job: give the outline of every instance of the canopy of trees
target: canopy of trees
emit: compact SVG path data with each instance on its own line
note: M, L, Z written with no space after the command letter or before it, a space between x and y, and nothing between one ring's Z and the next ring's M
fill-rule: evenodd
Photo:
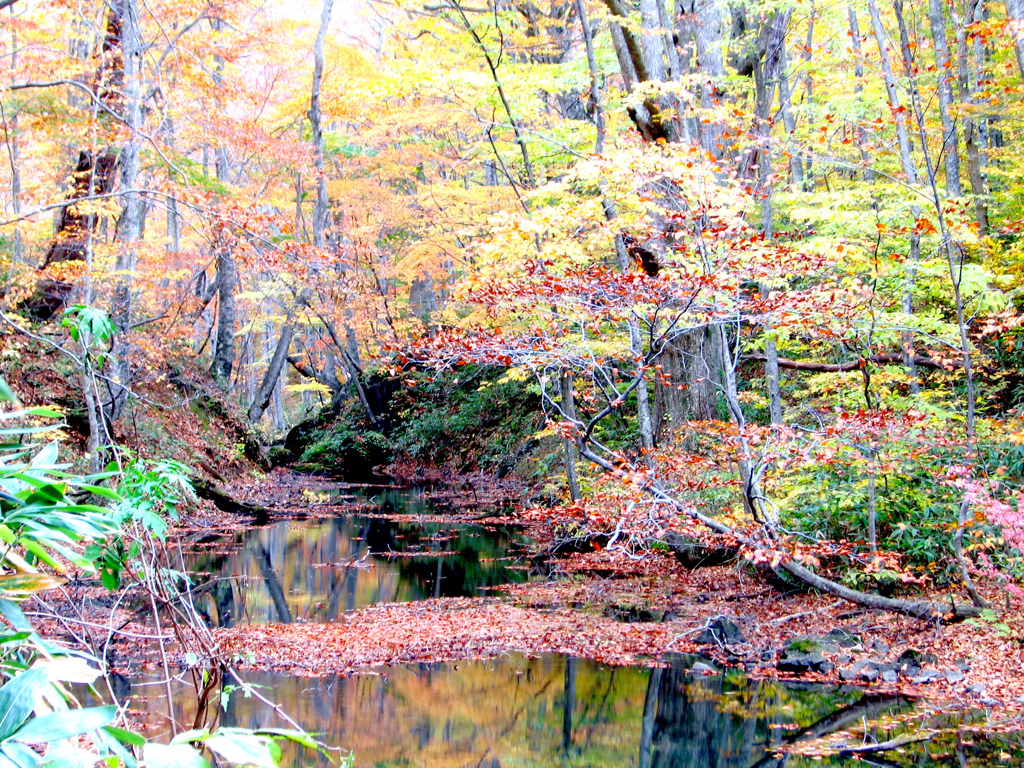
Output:
M964 615L987 605L981 581L1019 599L1024 550L1020 277L1024 270L1021 137L1024 76L1024 8L1015 0L857 0L851 3L646 0L379 0L317 3L20 0L0 3L3 48L0 291L3 331L43 338L76 356L95 460L114 444L141 392L196 359L271 438L327 403L358 402L371 429L381 424L388 374L414 387L472 364L500 367L530 382L564 466L566 513L629 552L678 536L731 547L756 564L857 602L927 617L951 607L875 594L876 583L945 579L961 588L952 610ZM857 566L841 581L839 564Z

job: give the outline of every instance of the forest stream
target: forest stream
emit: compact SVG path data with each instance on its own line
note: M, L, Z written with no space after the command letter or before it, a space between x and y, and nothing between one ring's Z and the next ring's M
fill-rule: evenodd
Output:
M854 759L881 766L1018 766L1024 758L1024 734L985 734L971 728L971 717L943 715L923 701L862 690L852 685L757 681L734 669L719 670L694 655L674 654L660 661L664 666L609 666L564 654L523 655L507 652L496 659L396 665L343 675L313 677L255 670L246 671L245 680L323 742L352 753L354 766L478 766L637 766L644 768L752 768L759 766L845 765ZM514 529L450 522L420 493L389 490L378 495L340 496L334 500L360 514L285 521L230 533L194 546L189 565L208 588L199 590L199 607L215 625L329 622L348 612L379 603L481 595L498 585L530 579L529 538ZM287 724L257 699L235 689L221 712L221 726L248 728L281 727ZM168 706L144 674L131 682L122 677L120 694L157 724ZM326 758L291 746L285 749L284 766L328 765ZM175 691L175 715L187 723L196 704L192 689L180 685ZM889 750L857 754L859 746L889 742Z

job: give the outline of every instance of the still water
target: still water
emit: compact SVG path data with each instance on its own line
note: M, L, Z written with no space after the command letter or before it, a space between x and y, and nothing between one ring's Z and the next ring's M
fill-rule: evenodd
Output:
M862 744L865 726L878 741L892 737L892 732L869 723L881 717L910 712L911 705L901 699L872 697L849 687L798 686L750 681L738 672L696 677L688 671L693 658L676 657L668 668L608 667L558 654L535 658L512 656L495 660L395 667L350 677L294 678L250 672L246 678L324 742L351 751L356 768L376 768L414 766L511 768L635 766L639 768L748 768L852 765L852 760L838 756L775 758L772 751L786 744L800 744L812 737L848 731L848 743ZM1024 738L1018 735L981 740L951 736L873 756L857 765L989 768L1024 765ZM255 728L283 724L264 705L236 691L222 714L221 724ZM328 761L308 752L286 750L285 767L322 766ZM188 715L188 696L182 695L181 715Z
M392 491L374 498L372 511L401 517L341 516L327 519L293 520L236 532L194 545L186 560L197 584L197 606L214 626L302 621L331 622L342 613L376 603L413 601L436 597L479 596L492 587L528 579L527 538L513 529L458 523L421 522L418 518L435 512L422 496Z

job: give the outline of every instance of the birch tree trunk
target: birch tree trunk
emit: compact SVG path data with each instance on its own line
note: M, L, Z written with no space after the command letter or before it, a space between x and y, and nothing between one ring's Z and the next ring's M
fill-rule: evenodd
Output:
M1011 23L1010 31L1013 39L1018 68L1024 83L1024 0L1005 0L1005 8L1007 17Z
M938 103L943 132L942 152L944 160L946 192L951 196L960 197L963 193L960 178L959 138L956 124L952 116L953 104L953 95L952 82L954 78L950 56L945 19L941 0L930 0L928 13L934 48L938 82Z
M906 183L913 186L919 184L919 177L913 156L905 114L905 109L901 103L898 86L889 54L888 38L875 0L868 0L867 5L879 54L882 72L891 112L895 124L901 164ZM920 235L913 231L910 237L910 250L905 267L904 285L901 300L902 311L909 318L913 313L913 295L920 258ZM916 395L920 387L914 357L913 337L909 334L903 334L904 365L910 380L910 391ZM911 207L911 215L915 222L920 218L920 207L914 203ZM905 59L905 63L909 73L913 64ZM904 58L908 53L904 45ZM899 17L901 5L896 11Z
M967 39L967 26L983 17L982 0L968 0L966 17L961 19L955 9L952 10L957 42L957 79L959 99L966 108L961 117L963 125L965 150L968 166L968 176L974 201L975 220L979 228L979 234L983 235L987 234L989 227L986 197L987 191L982 170L981 139L978 122L972 117L971 109L975 104L976 85L977 77L972 77Z
M267 370L256 392L248 411L249 420L254 423L258 422L270 405L281 378L282 372L287 361L290 346L294 331L294 324L290 315L286 320Z

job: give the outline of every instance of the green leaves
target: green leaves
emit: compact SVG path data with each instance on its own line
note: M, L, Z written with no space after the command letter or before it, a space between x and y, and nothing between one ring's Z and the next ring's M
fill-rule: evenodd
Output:
M151 743L146 743L143 752L143 758L148 768L210 768L209 762L202 757L200 753L188 744L176 744L166 745Z
M282 751L278 741L285 740L327 754L323 746L306 732L286 729L263 729L255 730L225 727L212 732L208 729L188 731L177 735L169 745L147 744L144 749L144 759L148 768L209 768L209 763L193 745L202 745L216 755L223 764L249 766L253 768L276 768L282 756Z
M22 744L48 744L78 736L108 725L117 716L117 706L107 706L56 712L34 718L30 717L36 705L50 685L51 674L45 668L32 668L17 674L0 689L0 768L10 765L20 768L34 768L39 765L39 755ZM65 759L60 761L49 760L46 765L72 766L79 763ZM84 764L93 765L97 756L92 755L92 761Z
M17 399L4 378L0 375L0 402L17 402Z
M115 329L113 322L105 311L95 307L83 305L74 305L64 311L61 326L69 329L69 334L76 342L80 342L87 348L98 342L106 342L113 336Z
M317 748L316 741L304 733L280 730L261 732L238 728L221 728L212 732L207 729L187 731L176 736L169 745L147 744L144 750L144 758L149 768L209 768L209 764L191 744L202 744L226 764L250 766L257 768L276 768L283 752L275 739L284 738Z
M88 708L54 713L33 718L27 722L11 736L12 740L28 743L49 743L77 736L107 725L113 721L117 713L117 706L110 706Z
M29 716L44 688L49 682L47 672L39 669L31 669L17 675L0 688L0 742L5 741L14 734Z

